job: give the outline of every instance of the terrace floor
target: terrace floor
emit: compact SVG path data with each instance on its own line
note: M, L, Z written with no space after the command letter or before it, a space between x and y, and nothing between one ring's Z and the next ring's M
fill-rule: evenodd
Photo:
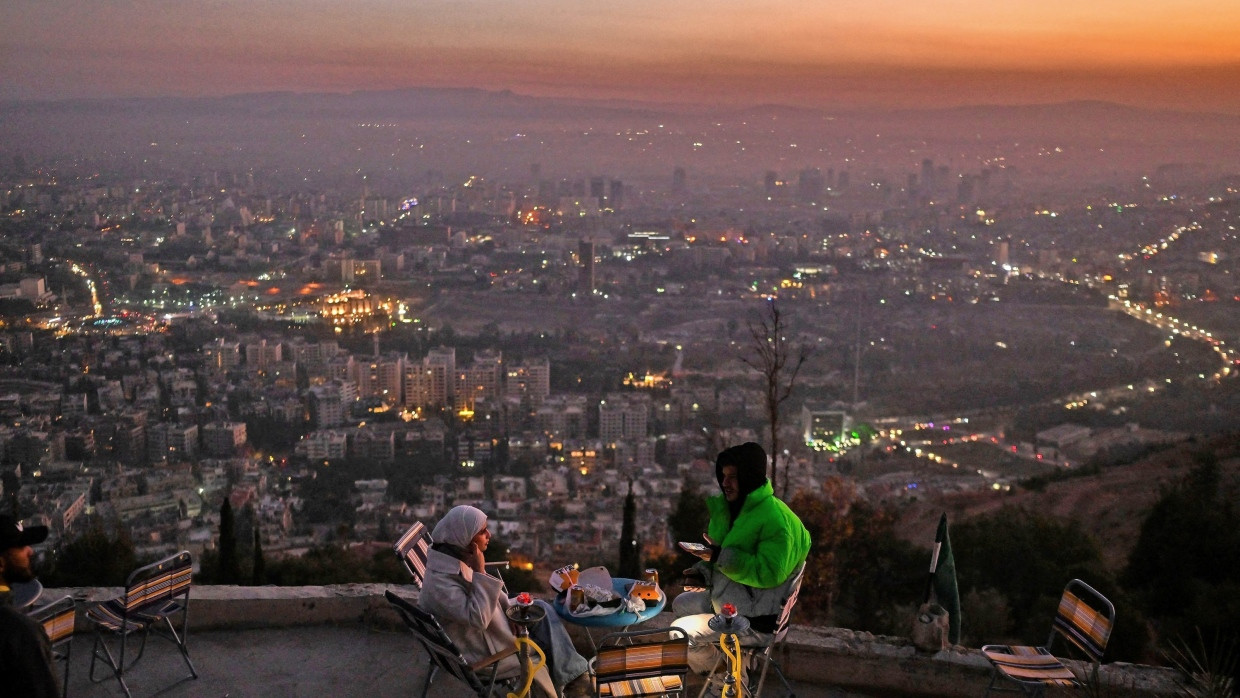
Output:
M139 665L125 678L135 698L185 696L200 697L247 698L358 696L369 698L418 696L427 668L427 658L408 632L400 630L368 629L359 625L322 625L304 627L243 630L191 631L189 649L200 678L191 680L175 648L167 641L153 639ZM69 684L69 696L124 696L117 682L110 677L95 685L88 680L92 635L80 632L74 637ZM862 694L807 683L795 683L796 695L802 698L862 698ZM466 695L466 688L449 677L438 676L429 695L438 698ZM777 696L778 683L769 683L764 693Z

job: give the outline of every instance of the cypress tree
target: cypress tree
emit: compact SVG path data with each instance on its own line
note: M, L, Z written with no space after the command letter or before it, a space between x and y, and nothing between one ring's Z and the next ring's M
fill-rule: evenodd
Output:
M617 572L618 576L636 579L641 577L640 543L637 539L635 528L636 508L635 497L633 492L632 481L629 481L629 491L624 504L622 530L620 538L619 561Z
M266 580L265 565L261 543L260 528L256 523L254 528L253 543L252 575L251 584L255 586L259 586L265 584Z
M229 498L226 496L220 510L220 526L219 533L217 583L224 584L237 584L240 579L239 561L237 557L237 545L234 515Z
M690 481L686 479L683 483L676 505L668 521L669 532L673 538L679 541L700 542L702 534L706 532L709 521L709 512L706 506L704 497L694 490Z

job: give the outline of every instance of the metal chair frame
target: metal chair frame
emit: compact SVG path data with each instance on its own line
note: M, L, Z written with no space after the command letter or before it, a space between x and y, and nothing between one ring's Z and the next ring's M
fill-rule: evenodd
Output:
M107 673L96 678L96 663L102 659L127 696L132 694L124 679L125 672L131 670L143 656L148 636L153 633L174 643L190 672L189 678L199 678L187 650L189 597L192 575L192 557L187 550L136 570L128 577L125 596L88 607L86 614L94 626L95 633L89 677L94 684L107 679ZM127 660L129 636L141 632L141 641L136 655ZM107 634L119 635L118 651L115 655L108 645ZM174 625L173 618L178 614L181 619Z
M412 577L416 586L420 589L425 579L428 552L433 543L429 529L419 521L415 521L393 545L393 550ZM503 581L500 569L506 569L510 566L508 561L494 561L484 563L488 570L494 569L492 573Z
M1066 585L1046 644L1042 646L985 645L981 650L992 665L992 677L984 695L988 696L993 692L1020 692L1027 696L1036 697L1045 695L1047 686L1083 687L1083 681L1052 653L1057 636L1063 638L1069 649L1073 647L1088 659L1091 665L1091 676L1095 677L1114 625L1115 617L1115 606L1102 594L1080 579L1073 579ZM1026 669L1029 676L1017 676L1005 669L1004 658L1010 658L1014 664L1021 665L1023 657L1026 665L1016 667ZM1001 678L1014 683L1014 688L997 685Z
M31 610L29 614L33 619L41 623L50 640L54 661L64 661L64 669L62 679L62 696L67 697L72 645L76 616L76 607L73 597L66 595L58 600Z
M385 597L429 656L431 661L421 695L426 698L433 678L438 671L444 671L468 686L479 698L489 698L497 688L512 688L513 678L498 678L500 661L517 653L516 645L512 647L473 663L467 662L455 644L444 630L434 615L418 607L390 591L385 591Z
M741 648L747 665L754 666L761 662L762 668L756 688L745 686L745 695L757 698L762 693L769 669L773 668L787 692L788 698L795 698L795 692L777 659L772 656L775 648L784 644L790 625L791 613L796 604L804 577L805 563L803 562L793 572L787 595L782 602L780 614L777 619L776 626L769 642L759 645L746 645L746 638L741 639ZM713 678L723 665L724 658L721 653L710 675ZM709 679L699 693L699 698L703 697L711 684Z

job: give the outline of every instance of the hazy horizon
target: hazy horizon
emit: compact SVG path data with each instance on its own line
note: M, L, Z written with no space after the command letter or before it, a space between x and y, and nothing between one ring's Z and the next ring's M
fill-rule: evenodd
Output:
M97 3L18 0L11 9L8 34L0 45L0 100L28 100L156 96L204 97L279 91L340 93L425 87L509 90L529 96L635 100L658 103L912 108L1102 100L1135 107L1240 113L1240 35L1227 28L1240 26L1240 6L1215 0L1194 0L1170 6L1105 0L1084 6L1061 1L996 5L960 0L925 7L896 2L784 3L690 2L666 8L646 0L621 7L587 7L558 0L523 0L498 7L432 1L411 7L385 0L341 4L312 0L167 5L146 0Z
M667 113L737 114L750 111L775 110L831 115L953 112L963 110L1013 110L1093 106L1141 112L1205 116L1240 117L1240 106L1235 110L1134 104L1118 100L1087 96L1040 101L1034 100L984 100L947 104L890 105L853 103L843 104L810 104L773 98L744 101L697 100L635 96L631 97L617 96L553 95L506 88L492 88L467 85L456 86L430 84L348 90L313 89L268 89L197 95L164 94L39 97L0 96L0 104L14 109L42 105L98 104L134 102L207 102L269 97L314 98L386 96L422 93L499 96L553 103L565 103L619 110L645 110Z

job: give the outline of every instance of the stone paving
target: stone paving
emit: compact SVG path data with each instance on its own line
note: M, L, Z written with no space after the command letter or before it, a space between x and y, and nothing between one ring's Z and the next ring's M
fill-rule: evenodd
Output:
M135 698L164 697L275 698L292 697L320 698L340 696L375 698L420 696L428 659L407 632L394 630L368 630L359 625L295 627L291 629L192 632L190 636L190 654L199 676L192 680L172 643L152 637L145 656L125 679ZM69 671L69 697L125 696L114 677L99 683L89 683L92 635L78 634L73 641L72 667ZM436 677L429 696L435 698L463 697L470 692L451 677ZM802 698L858 698L856 693L846 693L830 688L797 683L796 694ZM768 685L764 693L779 697L778 683Z
M153 637L144 657L126 678L135 698L180 697L261 698L355 696L375 698L420 696L428 660L411 635L402 630L369 629L356 625L289 628L190 632L189 649L200 678L192 680L173 644ZM93 685L88 679L92 635L79 632L74 639L69 696L125 696L113 677ZM862 698L857 694L817 685L796 684L796 695L802 698ZM452 678L439 676L431 687L430 698L449 698L468 695L468 690ZM779 685L768 680L766 695L780 696Z

